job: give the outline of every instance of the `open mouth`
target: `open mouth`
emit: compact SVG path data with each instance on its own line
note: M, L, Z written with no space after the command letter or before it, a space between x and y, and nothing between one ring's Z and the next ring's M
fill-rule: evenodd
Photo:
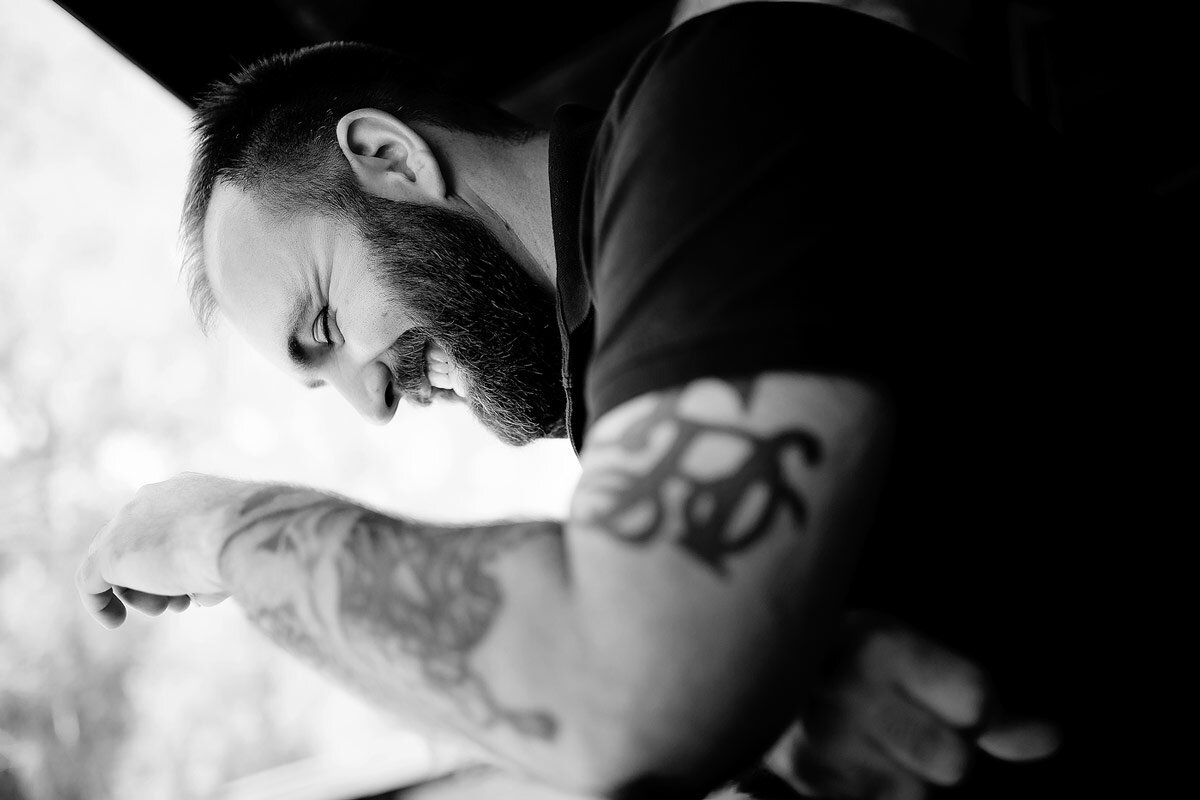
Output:
M453 361L444 348L420 329L411 329L401 336L392 348L390 362L392 378L385 390L384 398L390 409L402 398L416 406L427 406L436 398L460 400L466 397L466 383Z
M430 340L425 347L426 377L432 395L442 397L465 398L466 394L465 383L456 365L444 349L434 341Z
M416 405L427 405L431 399L431 387L427 375L427 361L426 354L430 340L426 332L419 329L410 329L401 335L392 346L387 360L392 379L385 389L384 399L389 402L389 407L403 398Z

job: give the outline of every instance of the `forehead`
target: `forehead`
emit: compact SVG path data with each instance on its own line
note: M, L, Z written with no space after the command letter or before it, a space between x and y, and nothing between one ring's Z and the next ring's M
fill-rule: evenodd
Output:
M317 265L337 236L331 222L315 214L298 214L282 217L272 213L252 194L230 184L219 182L214 189L206 215L203 233L204 262L217 302L230 321L260 349L269 354L266 344L277 339L288 325L298 300L307 299L319 277Z
M307 215L297 215L287 218L272 214L254 194L224 182L218 182L213 191L204 221L203 244L206 268L219 300L238 294L246 282L268 273L271 280L287 280L289 270L277 268L311 255L312 239L312 225L305 225Z

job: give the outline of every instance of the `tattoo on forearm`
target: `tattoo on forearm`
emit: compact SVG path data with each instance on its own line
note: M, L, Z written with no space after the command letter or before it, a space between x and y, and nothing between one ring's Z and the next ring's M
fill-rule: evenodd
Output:
M676 530L679 545L718 573L723 572L728 557L755 544L768 530L780 512L789 512L798 532L807 524L808 510L796 478L805 469L819 464L823 453L818 439L806 430L792 429L763 437L741 427L699 421L680 411L681 391L667 394L646 415L624 429L619 437L601 446L617 449L622 456L593 485L608 495L604 510L592 514L589 521L632 543L646 544ZM746 409L753 400L753 382L746 381L730 384Z
M260 488L244 501L238 512L239 517L244 518L255 510L266 505L280 495L293 492L296 490L287 486L275 485Z
M241 507L256 543L252 553L271 557L267 562L242 567L244 587L235 592L253 621L282 646L370 692L394 695L394 684L407 665L418 673L423 684L450 698L468 721L479 726L507 725L525 736L553 739L559 725L549 712L507 708L472 663L472 655L490 631L505 602L502 586L489 569L497 556L534 537L559 534L556 523L525 523L469 529L445 529L399 520L324 497L297 508L295 504L261 513L286 487L268 487L250 497Z

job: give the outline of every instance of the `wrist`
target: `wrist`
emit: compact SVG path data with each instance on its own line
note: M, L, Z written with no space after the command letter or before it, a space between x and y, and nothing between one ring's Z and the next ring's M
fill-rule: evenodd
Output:
M223 564L228 555L231 543L252 526L258 517L254 516L254 511L263 505L264 493L270 488L270 484L256 483L243 483L228 497L226 502L216 511L216 519L207 526L208 541L207 546L213 557L212 562L218 578L223 585L227 585Z
M277 529L287 524L288 519L304 509L310 508L316 503L331 500L328 495L311 489L283 484L261 483L243 483L222 507L218 521L209 526L209 542L217 575L224 585L228 585L230 562L236 558L237 544L251 538L251 534L267 525Z

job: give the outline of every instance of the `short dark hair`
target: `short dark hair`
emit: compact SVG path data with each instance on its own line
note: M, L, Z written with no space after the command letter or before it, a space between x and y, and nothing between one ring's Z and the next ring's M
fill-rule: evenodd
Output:
M257 193L270 210L282 214L302 210L346 216L359 189L337 143L336 128L343 114L364 107L383 109L408 123L419 122L495 138L520 139L528 137L533 128L498 107L451 87L443 77L391 50L358 43L331 42L265 58L211 86L199 99L192 128L196 141L181 223L182 273L197 322L207 334L218 309L203 259L203 223L218 179Z

